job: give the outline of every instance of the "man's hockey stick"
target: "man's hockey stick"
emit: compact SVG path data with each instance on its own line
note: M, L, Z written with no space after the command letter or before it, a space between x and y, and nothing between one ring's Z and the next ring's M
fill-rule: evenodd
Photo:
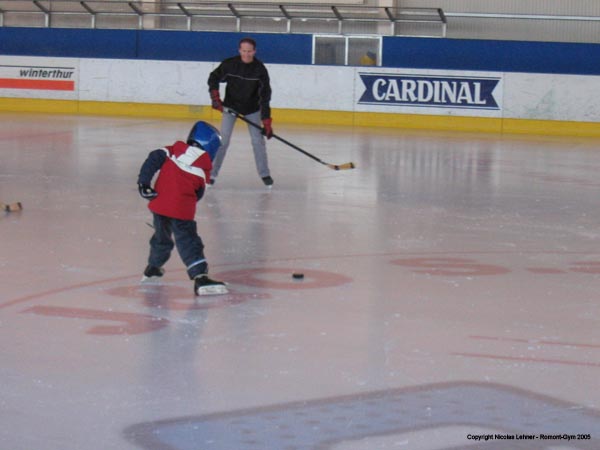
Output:
M13 212L22 210L22 206L21 202L17 202L9 204L7 204L0 202L0 211L11 212Z
M297 146L275 134L271 135L278 140L309 157L318 162L334 170L342 170L353 169L357 166L352 162L349 162L344 164L338 165L330 164L323 161L317 157ZM241 114L229 108L225 108L224 110L256 128L263 130L261 126L249 120Z

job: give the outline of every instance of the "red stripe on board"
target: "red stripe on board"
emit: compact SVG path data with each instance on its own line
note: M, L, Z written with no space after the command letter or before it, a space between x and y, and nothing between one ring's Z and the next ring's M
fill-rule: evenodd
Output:
M0 88L21 89L53 90L70 91L74 91L75 82L71 80L50 80L28 79L20 79L0 78Z

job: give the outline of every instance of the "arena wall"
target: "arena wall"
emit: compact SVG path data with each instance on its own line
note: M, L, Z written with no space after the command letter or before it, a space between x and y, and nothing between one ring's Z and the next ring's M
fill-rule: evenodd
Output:
M600 44L464 40L386 37L383 41L381 67L312 65L312 35L252 34L259 44L257 56L265 62L270 72L273 91L273 120L280 123L303 123L495 132L600 136ZM191 32L14 28L0 28L0 110L9 111L120 115L217 120L219 113L211 109L206 82L209 73L224 58L235 54L240 34Z

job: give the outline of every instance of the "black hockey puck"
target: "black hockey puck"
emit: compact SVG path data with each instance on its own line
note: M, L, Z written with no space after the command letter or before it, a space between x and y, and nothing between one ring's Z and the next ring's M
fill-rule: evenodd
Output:
M292 276L295 279L302 279L304 278L304 274L302 273L295 272L297 273L293 273Z

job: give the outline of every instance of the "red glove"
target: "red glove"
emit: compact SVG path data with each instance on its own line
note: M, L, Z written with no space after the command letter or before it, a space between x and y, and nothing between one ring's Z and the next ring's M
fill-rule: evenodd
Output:
M217 110L221 112L223 112L223 105L221 100L219 91L217 90L210 90L210 95L212 103L212 108Z
M269 139L273 137L272 120L271 118L267 118L262 121L263 125L263 129L262 133Z

